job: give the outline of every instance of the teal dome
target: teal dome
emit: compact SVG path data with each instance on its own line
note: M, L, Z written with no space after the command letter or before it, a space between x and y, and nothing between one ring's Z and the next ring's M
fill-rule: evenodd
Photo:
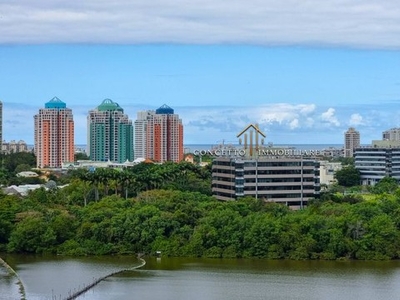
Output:
M66 108L66 104L58 98L57 97L53 97L49 102L45 103L45 108L50 109L57 109Z
M123 112L123 110L119 105L118 103L114 102L110 99L106 99L97 107L98 111L119 111Z

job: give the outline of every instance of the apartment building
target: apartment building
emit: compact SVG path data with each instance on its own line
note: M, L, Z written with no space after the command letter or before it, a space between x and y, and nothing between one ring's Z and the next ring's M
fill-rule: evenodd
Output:
M110 99L105 99L99 106L92 110L90 110L87 119L88 124L87 127L88 131L87 138L88 138L87 145L88 149L87 153L91 160L96 161L108 161L122 163L126 161L131 161L134 159L133 152L133 127L132 122L121 107L115 102Z
M152 121L153 116L156 112L152 110L147 110L149 111L141 111L137 113L137 118L134 123L134 156L135 160L138 159L147 157L146 151L147 129L148 123Z
M72 110L66 107L65 103L56 97L55 97L45 104L45 108L41 108L38 113L34 117L34 149L37 159L37 168L61 168L63 162L70 161L74 161L74 124Z
M182 161L184 156L183 137L183 128L182 121L172 108L166 105L164 105L154 111L138 112L138 118L135 122L135 159L140 158L150 159L157 162L173 161L176 162Z
M360 135L359 131L355 130L355 128L351 127L345 132L344 137L344 157L353 157L354 153L354 149L360 147Z
M3 141L2 144L2 152L5 153L13 153L24 152L28 152L29 150L28 146L26 142L22 140L17 141L13 140L12 140L9 142Z
M392 128L382 132L382 140L393 141L400 141L400 128Z

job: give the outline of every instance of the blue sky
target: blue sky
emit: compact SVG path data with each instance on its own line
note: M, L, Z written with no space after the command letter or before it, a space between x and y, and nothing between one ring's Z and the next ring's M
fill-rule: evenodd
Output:
M76 144L86 144L86 117L89 110L94 108L107 98L119 103L133 121L139 110L154 109L164 104L171 106L182 119L185 129L184 144L217 143L222 140L235 142L237 133L250 123L257 123L267 135L266 141L278 144L343 144L343 133L351 126L360 131L363 145L380 138L383 131L400 125L400 9L395 1L323 1L309 1L235 0L225 4L210 0L180 1L156 1L151 5L141 0L135 2L119 0L112 3L90 0L83 3L72 3L65 1L25 1L14 3L0 3L0 99L3 103L3 138L8 141L14 139L33 143L33 116L48 101L56 95L74 111Z

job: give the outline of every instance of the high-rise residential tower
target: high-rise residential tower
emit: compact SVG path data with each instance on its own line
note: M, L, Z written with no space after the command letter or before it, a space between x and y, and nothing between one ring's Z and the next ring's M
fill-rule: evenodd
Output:
M183 140L183 128L182 121L177 114L175 114L173 109L166 105L164 105L154 111L138 112L138 118L135 122L135 149L138 153L135 153L135 158L147 158L159 162L171 161L178 162L182 160L184 155Z
M124 110L116 103L109 99L105 99L96 109L89 111L88 119L88 143L88 154L91 160L98 161L108 161L121 163L133 160L133 127L132 122L124 112Z
M147 128L148 122L152 119L154 114L155 114L155 111L149 110L147 111L141 111L137 113L137 118L134 123L134 130L135 134L134 141L134 157L135 159L142 158L146 158L146 144Z
M34 116L34 149L37 159L37 168L60 168L63 162L70 162L74 161L74 124L72 110L66 107L66 104L56 97L55 97L45 104L45 108L39 109L39 113Z
M353 157L354 149L360 147L360 133L352 127L351 127L345 132L344 137L344 157Z

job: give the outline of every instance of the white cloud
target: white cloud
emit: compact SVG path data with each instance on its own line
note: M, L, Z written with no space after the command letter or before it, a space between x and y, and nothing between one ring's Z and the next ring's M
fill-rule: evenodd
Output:
M360 114L356 113L355 113L350 116L349 124L350 126L354 126L363 125L364 124L363 119L363 118Z
M299 126L299 120L297 119L292 120L289 124L289 127L292 129L298 128Z
M272 125L279 125L283 127L296 128L300 126L300 120L306 118L315 111L315 104L305 104L295 105L283 103L273 103L273 104L254 107L186 107L180 108L180 115L184 121L185 126L193 126L205 129L210 128L218 128L222 132L236 131L239 132L247 125L257 123L262 128L266 129Z
M313 118L309 117L305 120L306 127L311 127L313 126L315 122Z
M35 1L21 0L0 3L0 43L6 44L11 43L122 43L195 43L199 44L220 43L239 43L269 45L317 44L321 45L343 45L353 47L400 48L400 7L396 0L366 0L362 1L344 0L308 1L288 0L284 1L262 0L237 0L227 1L201 0L185 1L181 0L167 1L155 0L150 2L143 0L131 1L127 0L103 1L96 0L78 1L69 1L63 0L55 1L39 0Z
M307 115L314 112L316 108L316 105L314 104L310 104L308 105L299 105L298 107L300 108L300 112L305 115Z
M340 123L335 115L335 109L333 108L329 108L329 109L321 114L321 120L335 126L340 126Z

